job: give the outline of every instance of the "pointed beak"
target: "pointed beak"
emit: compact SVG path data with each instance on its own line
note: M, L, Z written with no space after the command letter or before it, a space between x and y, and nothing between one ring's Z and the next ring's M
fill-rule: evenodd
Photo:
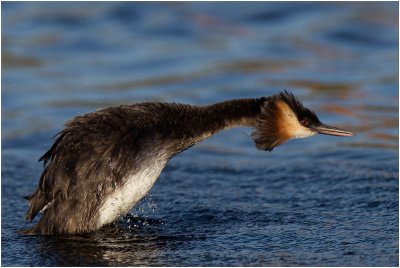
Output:
M326 125L321 123L320 125L316 126L313 127L313 130L320 134L330 135L337 136L352 136L356 135L352 132L346 130L331 126Z

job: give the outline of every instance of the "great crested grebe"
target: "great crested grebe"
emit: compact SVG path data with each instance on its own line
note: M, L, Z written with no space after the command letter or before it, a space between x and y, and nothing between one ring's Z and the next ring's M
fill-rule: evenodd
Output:
M74 117L58 135L53 145L38 161L44 161L44 169L37 188L31 195L26 197L29 201L29 208L25 217L30 221L41 211L42 216L38 223L30 232L45 234L69 234L94 231L126 214L133 206L147 194L170 159L177 154L208 138L219 131L239 126L247 126L255 128L252 136L258 149L269 151L290 139L307 137L318 133L339 136L353 136L352 132L326 125L320 122L315 113L308 109L289 91L268 97L231 100L207 106L194 106L183 104L151 102L107 108L83 115Z

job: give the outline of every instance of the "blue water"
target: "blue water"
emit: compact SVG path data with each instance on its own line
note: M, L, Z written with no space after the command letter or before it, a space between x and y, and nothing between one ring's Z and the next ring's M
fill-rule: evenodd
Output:
M321 3L315 2L232 3L192 2L168 3L89 2L85 3L21 2L2 2L2 72L1 265L6 266L305 266L399 266L399 168L398 2ZM291 141L270 153L257 151L249 135L252 129L240 128L223 132L175 157L163 172L149 195L118 222L95 233L70 237L23 236L19 231L33 226L23 220L28 205L22 197L32 192L37 184L43 166L36 161L52 143L52 138L71 117L108 106L152 100L198 104L208 104L228 99L274 95L282 89L290 89L326 123L354 130L358 136L346 138L323 136Z

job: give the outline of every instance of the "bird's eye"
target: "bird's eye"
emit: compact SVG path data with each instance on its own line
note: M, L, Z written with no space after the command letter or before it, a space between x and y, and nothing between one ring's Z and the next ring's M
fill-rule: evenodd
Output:
M309 124L309 120L307 119L302 119L300 122L300 124L304 126L308 126Z

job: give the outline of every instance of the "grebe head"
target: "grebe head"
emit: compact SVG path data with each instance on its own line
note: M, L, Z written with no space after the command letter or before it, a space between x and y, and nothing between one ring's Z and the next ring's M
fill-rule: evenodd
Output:
M339 136L354 136L352 132L335 127L326 125L322 123L314 112L303 106L301 102L291 93L287 91L283 91L279 94L274 96L263 104L261 108L261 114L256 120L256 129L252 135L258 149L272 151L274 147L278 146L292 138L303 138L319 134Z

